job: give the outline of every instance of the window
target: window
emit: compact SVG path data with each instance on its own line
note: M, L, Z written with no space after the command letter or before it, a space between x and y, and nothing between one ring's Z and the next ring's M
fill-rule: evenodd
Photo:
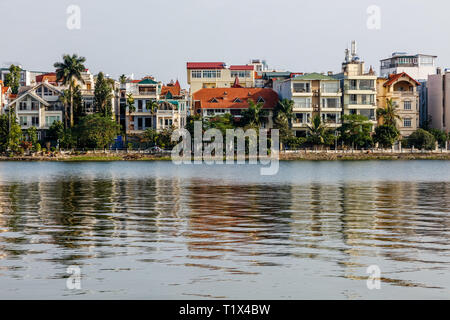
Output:
M220 71L218 70L203 70L203 78L220 78Z
M350 100L349 104L357 104L357 95L353 94L351 95L350 96Z
M412 126L412 122L410 118L407 118L403 119L403 126L406 127L410 127Z
M19 104L19 110L25 110L27 109L27 105L26 101L21 101Z
M322 82L321 87L322 92L329 93L335 93L339 92L339 83L337 82L330 82L326 81L328 82Z
M412 109L411 105L411 101L404 101L404 110L410 110Z
M147 118L149 117L145 118L145 126L146 128L150 128L151 126L151 118Z
M309 93L310 91L310 83L302 83L294 82L293 85L293 91L296 93Z
M325 108L339 108L339 99L337 98L322 98L322 107Z
M194 78L201 78L202 76L202 71L200 70L192 70L191 73L191 77Z
M236 98L236 100L235 98L233 102L236 103L241 103L242 101L238 98Z
M212 103L218 103L218 100L215 98L213 98L209 101Z
M373 90L374 88L374 80L368 80L362 79L364 80L360 80L359 87L360 90Z
M231 77L234 78L237 76L237 77L242 78L249 78L250 76L250 71L246 70L248 71L242 70L237 70L235 71L231 71Z
M58 116L46 116L45 118L46 126L50 127L55 121L60 121L60 117Z
M39 117L37 116L33 116L32 119L32 126L39 126Z
M261 103L259 102L265 103L265 100L261 97L259 97L257 101L257 103Z
M294 102L294 108L310 108L311 106L311 98L295 98Z
M141 112L143 111L143 102L142 100L138 100L138 108L137 108L138 110L136 111Z
M28 117L26 116L20 116L19 121L21 126L26 126L29 124L27 123Z

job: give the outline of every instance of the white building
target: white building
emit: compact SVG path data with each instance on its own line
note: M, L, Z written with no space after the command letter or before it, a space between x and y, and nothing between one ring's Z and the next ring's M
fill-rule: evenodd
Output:
M47 129L56 121L63 121L63 105L59 100L62 91L58 88L45 82L37 85L19 94L19 96L8 104L8 109L14 110L20 125L23 130L27 129L33 126L38 130L38 135L39 139L44 138L43 132Z
M380 76L388 79L390 74L400 74L404 72L416 80L421 84L418 89L419 91L419 121L421 125L425 124L428 118L428 98L427 85L428 75L436 75L436 62L437 56L433 55L419 54L409 54L402 52L394 52L391 58L381 59Z

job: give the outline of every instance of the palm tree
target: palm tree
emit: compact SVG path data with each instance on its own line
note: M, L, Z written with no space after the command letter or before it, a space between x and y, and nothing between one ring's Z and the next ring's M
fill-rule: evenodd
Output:
M262 118L266 116L266 111L262 109L264 104L265 103L261 102L255 103L252 99L248 99L248 103L249 105L248 109L244 110L242 115L244 120L246 124L260 126L263 119Z
M314 117L311 125L308 125L308 130L310 135L310 139L313 144L316 145L321 145L325 144L326 128L326 126L322 123L321 118L319 115L314 116Z
M147 106L147 109L150 109L152 114L155 115L159 107L158 103L155 101L151 101L150 104L150 106Z
M131 124L132 115L130 115L136 111L136 107L134 103L134 98L131 93L128 93L127 96L126 104L128 109L129 119L129 124ZM127 128L126 129L127 131Z
M381 119L383 124L392 126L396 127L396 121L397 119L401 119L397 112L397 104L391 99L387 99L386 106L385 108L378 108L377 111L377 117Z
M74 124L73 109L73 90L74 80L84 82L82 78L81 73L85 71L84 61L85 63L86 59L84 57L80 57L76 54L70 55L66 54L62 57L64 62L57 62L53 65L56 69L56 73L57 81L62 81L62 85L69 85L70 101L70 124L71 128Z
M125 84L127 79L126 75L124 74L123 74L119 77L119 81L121 84Z
M275 116L274 114L275 119L279 114L283 115L288 119L289 125L290 126L291 126L291 122L293 115L294 100L284 99L280 101L279 100L275 111Z
M67 128L68 123L68 119L67 106L69 105L70 101L70 94L68 90L63 90L60 96L59 97L60 102L63 104L64 108L64 115L65 127Z

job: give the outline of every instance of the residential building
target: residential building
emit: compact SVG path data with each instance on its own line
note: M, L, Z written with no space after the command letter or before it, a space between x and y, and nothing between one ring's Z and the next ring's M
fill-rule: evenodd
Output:
M129 134L139 134L150 128L160 131L170 127L181 128L185 126L186 122L188 103L187 93L181 89L178 81L175 83L171 83L165 86L160 82L155 81L153 77L147 77L141 80L131 80L121 85L120 94L120 99L121 109L125 111L124 115L120 115L125 125ZM134 99L134 111L130 113L126 103L127 97L130 93ZM156 108L152 105L156 103Z
M340 87L340 81L330 76L317 73L311 73L284 80L273 82L274 89L278 94L281 99L288 99L294 102L293 110L294 116L292 122L292 128L296 136L305 136L314 116L319 115L324 123L330 128L336 128L340 126L342 109L341 104L342 93Z
M446 69L444 72L438 71L437 75L430 75L428 78L428 111L430 115L429 124L432 128L435 128L446 131L448 133L450 130L450 70Z
M424 54L409 54L402 52L394 52L390 58L382 59L380 62L381 65L380 70L380 76L386 78L391 74L399 74L404 72L421 84L418 88L419 92L419 119L420 125L425 125L428 117L428 99L427 84L428 76L436 74L436 62L437 56Z
M341 81L343 113L347 115L350 114L356 114L365 116L376 126L376 93L376 83L377 77L371 66L368 71L366 71L364 62L357 56L356 49L356 42L352 40L352 47L351 52L346 48L346 53L345 60L342 65L342 73L332 76Z
M15 113L20 125L23 130L27 129L33 126L38 129L38 137L40 139L45 137L45 130L49 129L53 122L63 120L63 105L59 100L61 93L61 89L46 82L43 82L25 90L20 91L17 98L12 101L8 104L8 109L13 110Z
M401 137L407 137L419 127L419 91L420 83L404 72L397 74L392 74L387 78L377 78L377 104L378 108L385 108L388 100L392 99L393 103L397 105L397 111L400 117L397 121L397 128L399 129ZM382 120L383 119L378 119L380 125Z
M197 91L193 94L192 101L192 105L195 113L207 117L229 113L237 119L242 118L242 111L248 109L249 105L248 99L250 99L257 103L263 102L263 109L267 111L267 116L262 127L268 128L272 128L273 124L272 120L273 114L273 110L276 106L278 101L278 95L274 90L267 88L253 88L235 87L229 88L204 88Z
M0 79L0 114L3 114L4 109L7 105L11 95L11 88L3 85L5 84Z
M44 74L47 72L35 71L31 71L25 70L20 66L22 70L20 72L20 81L19 79L20 86L32 86L36 84L36 77L40 75ZM7 68L0 68L0 81L1 79L4 83L6 79L6 75L10 73L9 71L9 67Z
M236 78L238 78L239 82L242 87L255 87L255 73L254 71L255 65L232 65L227 67L224 62L187 62L187 81L190 86L190 97L197 91L203 88L230 88L234 83Z

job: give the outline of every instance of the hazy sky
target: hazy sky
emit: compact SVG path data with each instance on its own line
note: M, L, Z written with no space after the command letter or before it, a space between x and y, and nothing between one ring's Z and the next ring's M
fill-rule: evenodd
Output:
M53 71L53 63L59 59L63 53L77 53L87 58L86 66L93 72L103 71L114 77L134 73L136 77L149 74L165 82L177 78L186 86L186 61L221 61L231 64L245 64L252 58L266 59L270 67L298 72L314 72L339 71L346 46L354 39L358 41L358 52L367 65L374 65L375 70L379 73L379 59L389 57L394 50L439 55L438 64L443 67L450 66L450 23L448 17L450 5L447 1L425 0L316 0L312 1L300 0L136 0L0 0L0 12L2 28L0 50L0 65L19 61L26 69ZM81 30L69 30L66 26L67 17L66 8L72 4L78 5L81 10ZM366 11L370 5L378 5L381 10L381 30L367 29L368 15Z

